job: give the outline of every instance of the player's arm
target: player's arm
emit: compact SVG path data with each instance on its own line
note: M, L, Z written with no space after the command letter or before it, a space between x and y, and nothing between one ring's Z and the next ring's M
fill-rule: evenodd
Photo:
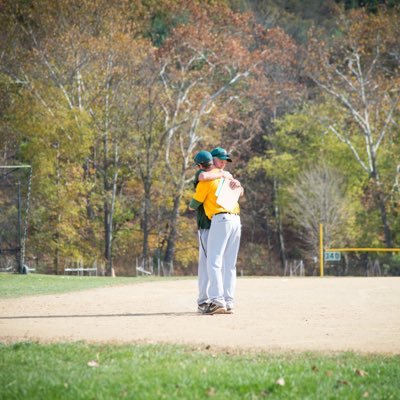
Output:
M196 191L191 200L189 204L189 210L195 211L204 201L207 195L209 187L207 183L203 181L204 182L199 182L199 183L196 187Z
M198 201L193 198L192 198L189 204L189 210L193 211L197 210L197 209L202 203Z
M230 188L233 189L233 190L237 188L241 188L241 192L240 196L243 196L244 192L244 189L241 184L239 180L235 179L232 178L229 183Z
M203 171L199 174L198 179L200 181L210 181L221 178L225 178L232 179L232 175L228 171L220 170L216 171L214 170L212 171Z
M202 171L198 176L198 181L210 181L221 178L225 178L230 180L230 185L231 189L242 188L241 197L244 193L244 189L241 185L240 181L236 179L234 179L231 173L227 171L222 170L214 171Z

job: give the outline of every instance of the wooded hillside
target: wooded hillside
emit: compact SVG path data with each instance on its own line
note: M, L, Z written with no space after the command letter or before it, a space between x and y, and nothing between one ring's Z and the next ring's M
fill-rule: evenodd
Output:
M85 265L102 264L108 274L133 275L137 264L147 269L162 261L165 270L181 274L196 273L198 249L195 216L186 209L193 192L193 156L200 150L222 146L234 159L228 169L245 186L245 195L240 204L243 232L237 270L247 274L282 274L288 263L301 259L310 275L318 269L319 224L324 223L326 247L400 247L400 130L400 10L394 1L335 1L243 0L217 1L195 0L70 0L62 3L49 0L0 0L0 165L30 164L33 168L26 261L44 272L61 273L71 262L81 259ZM385 255L380 258L387 274L400 274L400 257ZM360 255L349 255L343 264L360 266Z

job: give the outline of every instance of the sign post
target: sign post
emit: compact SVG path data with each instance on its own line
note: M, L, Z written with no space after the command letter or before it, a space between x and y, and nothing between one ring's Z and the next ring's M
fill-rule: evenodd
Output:
M323 277L324 275L324 255L323 236L323 225L321 222L319 225L319 231L320 253L320 276Z

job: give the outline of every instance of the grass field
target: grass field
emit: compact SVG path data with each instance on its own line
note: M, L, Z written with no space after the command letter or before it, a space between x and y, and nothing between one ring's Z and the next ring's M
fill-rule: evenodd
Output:
M58 276L54 275L30 274L26 275L16 274L0 274L0 298L8 298L32 295L40 295L60 293L103 287L117 285L132 284L147 281L152 281L162 279L174 279L172 278L146 277L136 277L132 278L116 277L73 276L61 275Z
M180 346L150 345L90 345L82 343L69 344L41 345L33 343L19 343L0 347L0 399L7 399L202 399L364 399L400 399L400 357L372 356L360 356L350 353L328 356L306 353L294 355L284 354L256 354L238 355L188 348Z
M22 342L11 344L0 344L0 399L186 399L380 399L400 399L400 355L361 355L353 353L320 354L316 353L278 353L233 351L201 346L197 347L158 344L146 345L134 344L126 345L83 343L85 342L46 344ZM93 288L108 285L150 281L148 277L138 278L104 278L31 275L0 275L0 298L55 293Z

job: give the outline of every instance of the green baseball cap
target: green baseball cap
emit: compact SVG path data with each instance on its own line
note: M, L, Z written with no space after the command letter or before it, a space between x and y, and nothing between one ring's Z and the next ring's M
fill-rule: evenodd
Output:
M194 166L201 164L205 165L210 164L212 163L213 159L211 153L205 150L201 150L203 151L198 152L194 158Z
M211 150L211 155L222 160L225 160L229 162L232 162L232 160L230 157L230 156L226 150L220 147L218 147Z

